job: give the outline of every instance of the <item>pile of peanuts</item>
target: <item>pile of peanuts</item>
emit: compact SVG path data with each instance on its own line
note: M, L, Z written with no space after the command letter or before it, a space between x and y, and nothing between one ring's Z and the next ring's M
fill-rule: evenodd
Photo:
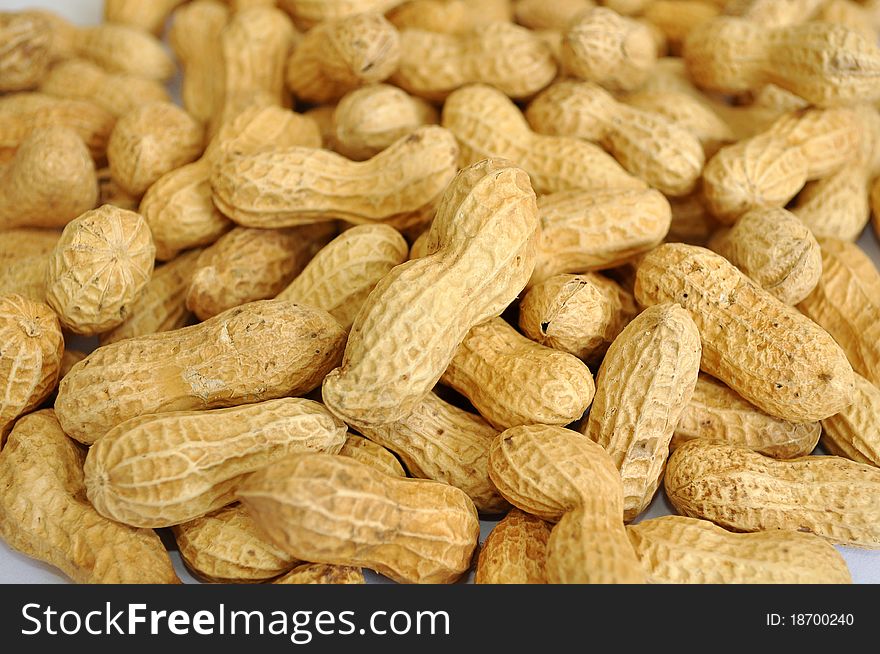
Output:
M55 566L77 583L179 583L157 529L170 527L187 568L210 582L364 583L364 567L403 583L452 583L475 571L476 583L846 583L852 577L835 544L880 549L880 271L855 243L871 220L880 235L880 2L868 0L315 0L106 0L104 24L81 28L43 10L0 14L0 479L0 536L10 547ZM662 486L678 516L639 520ZM182 107L173 104L166 85L180 67ZM479 516L503 516L481 546ZM87 355L64 344L94 336L99 345ZM828 456L809 456L820 441Z

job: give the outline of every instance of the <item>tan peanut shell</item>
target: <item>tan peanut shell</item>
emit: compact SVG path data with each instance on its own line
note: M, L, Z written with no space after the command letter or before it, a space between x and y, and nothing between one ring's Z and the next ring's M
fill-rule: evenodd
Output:
M170 79L174 75L175 69L174 63L158 39L143 30L122 24L104 23L99 25L75 29L72 38L72 46L78 56L92 61L110 72L127 74L149 79L163 81Z
M627 526L627 533L651 583L694 584L850 584L852 580L845 561L838 551L826 541L811 534L794 531L771 531L746 534L731 533L707 521L679 516L665 516Z
M827 0L734 0L725 6L725 13L736 16L740 16L756 24L777 27L781 27L800 24L815 17L820 7Z
M880 480L880 469L834 456L811 456L785 461L767 458L748 449L696 440L682 446L671 455L665 477L665 487L668 499L680 514L709 520L727 529L750 532L757 531L792 530L814 533L835 543L866 548L880 548L880 506L876 501Z
M174 11L172 24L168 33L168 40L182 68L181 99L186 110L200 122L207 123L221 106L225 73L223 66L220 45L221 33L228 21L229 10L225 3L215 0L193 0Z
M106 205L81 215L66 226L50 258L46 280L47 303L57 312L62 324L68 329L79 334L92 335L107 331L120 325L129 317L132 305L138 298L150 280L153 270L155 249L148 226L140 215L111 205Z
M880 467L880 389L862 376L856 374L856 389L853 403L839 413L822 421L822 445L830 453L850 459L854 461Z
M387 84L375 84L357 89L345 95L337 105L334 114L335 136L335 149L346 157L355 160L364 160L374 156L391 145L400 138L407 135L423 125L439 123L438 111L424 100L411 96L401 89Z
M700 374L691 399L681 412L670 447L671 451L691 440L702 439L727 445L743 446L773 458L788 459L809 455L817 444L822 429L818 422L790 422L767 414L745 400L737 393L722 383L704 374Z
M792 211L810 230L816 237L828 237L854 241L861 235L870 218L870 183L871 171L861 163L851 163L832 175L822 180L808 183L800 194Z
M418 29L403 29L400 36L400 65L392 79L394 83L413 95L434 101L442 101L455 90L468 84L483 84L493 87L506 96L519 99L530 97L545 87L556 77L557 67L552 52L546 43L528 29L506 22L494 22L460 35L446 34Z
M447 483L464 491L471 499L479 512L487 514L499 513L509 507L505 499L501 498L487 475L488 451L498 431L479 416L449 404L433 393L429 393L409 415L396 422L382 425L363 425L355 423L354 427L370 440L397 454L401 459L412 476Z
M520 303L519 325L525 335L540 344L569 353L587 362L597 362L625 326L637 314L637 308L633 295L611 280L593 272L580 275L561 274L549 278L531 287Z
M198 158L204 147L204 134L201 126L183 110L168 102L148 102L121 117L115 126L108 145L107 154L112 177L122 189L136 196L143 195L150 186L165 174Z
M843 351L826 331L793 309L781 303L719 255L700 247L681 244L665 244L646 254L638 266L635 289L636 299L644 306L675 301L689 311L700 331L703 346L701 369L726 383L746 399L771 415L795 422L815 421L837 413L852 401L853 383L852 369Z
M0 13L0 71L0 92L24 91L38 86L46 74L52 62L52 35L51 26L44 17L35 12Z
M822 271L822 259L819 245L812 233L796 216L782 208L753 209L740 217L730 230L716 235L708 244L711 249L724 257L781 302L788 305L798 304L810 294L819 281Z
M123 422L96 441L89 450L84 469L88 498L99 513L125 524L148 527L166 527L194 519L234 501L236 489L248 474L266 467L290 454L306 451L338 452L345 440L346 426L317 402L299 398L285 398L210 411L182 411L140 416Z
M661 482L674 429L684 408L691 399L699 371L701 348L699 331L687 311L674 303L651 306L630 322L610 346L597 375L596 395L587 420L581 426L580 431L604 448L620 471L624 490L624 519L629 522L642 513L651 502Z
M704 165L704 155L701 143L692 133L661 115L640 110L615 100L611 94L594 83L559 82L541 93L529 106L526 116L532 128L539 133L579 138L598 143L615 156L623 167L655 188L670 196L687 195L694 190Z
M496 318L473 327L459 346L451 362L441 377L441 381L467 397L487 421L499 429L531 424L564 425L579 419L592 402L595 389L592 374L587 366L573 355L540 345L521 335L501 318Z
M78 135L69 128L58 126L35 129L22 141L9 165L0 168L0 228L5 229L16 227L62 227L82 213L94 207L99 197L95 167L88 150Z
M844 109L809 109L784 114L763 133L721 149L707 164L703 172L703 190L708 208L715 217L726 224L732 223L746 211L757 208L783 207L801 190L806 182L835 173L857 156L861 134L860 126L854 113Z
M653 0L645 9L642 18L661 32L668 42L670 51L674 53L680 53L683 44L687 37L694 29L718 16L722 8L711 3L698 0Z
M7 230L0 230L0 295L18 294L36 302L45 302L45 290L46 274L50 256L60 236L60 231L29 228L19 228Z
M568 190L642 189L646 186L644 182L628 173L609 155L596 145L572 138L540 135L532 131L522 113L515 104L500 91L484 85L471 85L453 92L445 102L442 114L442 125L454 133L461 149L460 166L468 166L489 157L506 158L526 170L537 193L542 194Z
M391 476L406 477L406 471L393 453L381 445L366 438L350 433L338 454L349 457L371 466Z
M819 106L843 106L858 101L869 102L880 98L880 48L862 33L843 26L820 22L812 22L777 28L734 17L720 17L701 25L689 35L684 48L684 58L690 75L699 86L712 91L734 94L757 89L768 83L775 84L802 97L810 103Z
M313 563L298 566L270 583L278 584L313 585L323 584L336 585L360 585L366 583L362 570L358 567Z
M490 452L489 473L500 493L517 508L550 522L559 522L550 533L545 569L548 583L638 583L644 581L644 574L626 536L623 521L623 491L619 475L611 459L600 446L584 436L561 427L530 425L509 429L499 435Z
M820 239L822 258L822 274L817 285L811 294L798 305L798 309L830 333L845 352L854 370L876 384L880 384L880 272L868 256L855 244L834 239Z
M202 252L192 274L186 296L186 306L201 320L205 320L226 310L252 301L273 298L290 283L297 274L302 271L313 253L329 240L335 231L333 224L317 224L285 229L271 230L237 227Z
M287 86L297 98L309 103L324 103L335 102L348 92L365 85L380 82L386 79L397 69L401 51L400 37L395 27L379 13L369 12L323 23L310 30L292 52L287 63Z
M536 267L529 284L533 285L560 273L579 273L616 267L660 244L669 231L671 222L671 209L669 201L658 191L651 189L644 190L580 191L559 192L543 196L538 200L541 230Z
M308 561L370 568L400 583L451 583L461 577L470 566L479 535L479 523L474 506L462 490L438 482L392 477L350 458L325 454L303 454L292 456L253 475L237 491L243 504L268 535L289 554Z
M563 30L581 13L594 7L595 3L591 0L557 0L549 3L542 0L514 0L514 13L516 22L533 30Z
M99 345L105 345L129 338L178 329L188 325L192 317L186 306L186 294L190 280L201 251L193 250L181 254L171 261L156 268L142 293L131 306L129 317L120 325L99 335Z
M647 24L622 16L607 8L595 8L578 15L565 32L562 49L563 68L570 74L580 79L594 82L613 91L632 91L641 86L647 78L656 61L656 48L654 38Z
M411 28L454 34L466 33L493 22L510 22L513 17L512 0L413 0L397 7L387 14L389 21L399 30Z
M0 455L0 535L11 548L56 567L77 583L122 583L131 584L180 583L159 537L151 530L132 528L102 517L86 500L82 468L85 454L62 430L51 410L43 410L20 419Z
M547 553L547 544L551 529L546 522L514 507L492 530L481 548L476 568L475 584L547 584L545 568Z
M359 223L399 221L402 225L423 219L454 175L458 151L453 134L437 126L426 126L418 129L367 161L353 162L337 154L319 149L300 147L272 150L230 159L216 168L211 177L214 201L224 214L243 226L266 228L291 226L340 218Z
M104 156L109 138L115 123L114 116L94 103L86 101L57 98L43 93L17 93L0 97L0 153L6 153L19 147L35 129L51 127L66 127L75 131L86 145L94 158L100 158ZM62 156L63 152L59 152L55 156Z
M309 28L319 23L367 12L373 12L384 13L403 3L404 0L279 0L278 4L286 11L292 15L298 25L304 28Z
M73 59L55 65L40 85L40 91L58 97L90 101L102 107L118 118L146 102L169 102L168 92L161 83L130 75L109 73L97 65L86 60Z
M396 266L407 260L407 243L397 230L384 224L372 225L359 225L345 231L322 248L293 281L277 295L277 299L297 302L322 309L330 313L346 329L350 328L359 310L377 283Z
M323 399L336 414L361 424L384 424L404 418L436 384L471 327L501 313L525 285L532 271L538 222L535 198L527 173L505 161L489 159L463 170L448 186L441 199L428 237L427 256L399 265L378 282L354 320L341 368L329 373L322 386Z
M68 374L60 385L55 406L58 417L68 434L84 443L92 443L118 424L137 416L161 412L227 407L306 393L317 386L330 369L338 363L346 334L332 317L322 311L282 301L268 300L237 307L200 324L176 330L131 338L98 348Z
M16 294L0 295L0 390L0 446L15 419L36 407L53 392L58 380L64 344L63 335L57 318L48 306Z
M104 8L104 19L108 22L128 25L159 35L162 31L166 21L176 7L183 4L184 0L155 0L145 3L140 0L106 0Z
M189 570L202 580L214 583L258 583L274 578L291 570L298 562L270 541L261 533L251 517L240 505L231 505L190 521L177 525L173 529L176 542L182 558Z

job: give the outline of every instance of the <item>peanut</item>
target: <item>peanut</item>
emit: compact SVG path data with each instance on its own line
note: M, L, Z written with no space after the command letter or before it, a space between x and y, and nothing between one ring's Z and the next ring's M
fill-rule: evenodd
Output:
M851 577L845 561L832 545L814 535L795 531L774 531L745 534L731 533L707 521L678 516L664 516L628 526L627 532L651 583L744 584L781 584L852 583Z
M551 530L549 524L514 507L493 529L482 546L476 567L475 584L547 584L545 569L547 553L547 544Z
M557 66L550 49L540 38L525 28L505 22L494 22L462 35L445 34L417 29L403 29L400 36L400 66L392 78L395 84L412 94L429 100L440 101L457 89L471 83L484 84L495 88L503 94L512 98L525 98L533 95L548 85L557 75Z
M862 32L869 40L877 40L877 29L872 23L872 14L870 10L851 0L828 0L815 16L814 20L847 26L851 29Z
M391 227L379 224L375 225L360 225L345 231L319 251L303 270L286 288L277 295L277 299L291 301L316 307L329 312L344 328L349 329L361 307L376 284L396 266L403 263L407 257L407 245L401 234Z
M406 472L394 454L383 446L360 436L350 433L339 452L340 455L349 457L371 466L382 472L391 476L406 477Z
M272 582L274 584L291 584L304 585L331 584L335 585L340 584L357 585L366 583L362 570L356 567L324 564L305 564L295 568Z
M454 175L458 149L451 133L437 126L421 127L369 160L362 162L353 162L337 154L313 148L298 147L272 150L230 159L215 168L211 178L214 201L221 211L240 225L260 228L285 227L340 218L359 223L392 221L399 226L421 221L432 211L434 202Z
M880 486L880 469L834 456L811 456L783 462L767 458L746 448L716 444L696 439L678 448L670 457L665 478L666 495L677 511L683 515L707 519L727 529L746 532L784 530L811 532L835 543L868 548L880 548L880 507L876 501Z
M671 451L691 440L703 439L726 445L743 446L773 458L788 459L809 455L817 444L822 429L818 422L789 422L769 415L746 401L734 391L715 379L701 373L690 401L684 408L675 427L675 433L670 446Z
M110 72L126 74L159 81L166 81L175 74L175 65L160 43L152 34L140 29L121 24L105 23L97 26L78 28L70 26L72 47L77 56L90 60Z
M646 24L620 15L607 8L595 8L579 14L569 26L564 36L562 49L563 67L568 73L582 80L594 82L612 91L634 91L644 83L656 61L657 55L655 43L651 30Z
M499 429L531 424L564 425L579 419L590 405L595 391L592 375L585 364L572 355L540 345L524 337L499 317L473 327L455 352L452 360L441 378L441 382L467 397L487 421Z
M844 353L827 332L759 287L725 259L703 248L681 244L665 244L645 255L638 267L635 289L636 299L644 306L675 301L689 311L700 331L703 349L701 369L727 384L746 399L771 415L795 422L815 421L837 413L852 401L853 373Z
M598 363L610 345L629 321L637 314L637 308L633 296L613 281L597 274L588 273L583 275L556 275L532 286L521 302L519 313L519 325L526 336L540 344L571 354L588 363Z
M660 244L668 232L671 222L671 205L659 191L643 190L593 191L575 191L555 193L541 197L538 202L541 225L541 233L535 270L530 282L533 285L560 273L578 273L615 267Z
M323 22L347 17L367 12L384 13L403 3L405 0L279 0L279 5L286 11L292 15L296 22L304 28L308 28Z
M447 483L464 491L471 499L479 512L489 514L501 512L509 506L500 496L489 479L487 468L489 448L498 432L479 416L456 407L444 401L433 393L429 393L409 415L399 421L383 425L364 425L355 423L354 427L372 441L398 454L413 477Z
M253 475L242 484L237 492L243 504L263 530L285 551L300 559L322 563L370 568L399 582L416 583L451 583L461 577L469 567L479 537L479 522L472 503L462 490L438 482L392 477L350 458L325 454L301 454L292 456Z
M854 102L870 102L880 99L880 48L862 33L843 26L818 22L775 28L733 17L719 17L700 26L690 33L684 48L684 58L691 76L699 86L712 91L733 94L755 90L768 83L775 84L802 97L810 103L821 107L844 106Z
M76 583L180 583L159 537L151 530L135 529L104 518L86 501L82 470L84 454L64 433L52 411L44 410L20 419L0 455L0 535L9 546L25 554L58 568Z
M270 230L236 227L202 252L191 277L186 296L186 307L201 320L205 320L226 310L252 301L273 298L291 282L296 275L302 271L314 253L329 240L336 231L333 224L317 224L285 229Z
M306 393L319 384L328 370L338 363L346 334L332 317L322 311L285 302L272 300L253 303L227 311L201 324L172 331L130 338L99 348L74 367L60 385L55 406L58 417L68 434L84 443L92 443L115 426L133 417L160 412L225 407Z
M348 92L365 85L380 82L388 78L397 69L401 51L400 37L394 27L379 13L364 13L323 23L310 30L292 53L287 63L287 85L296 97L306 102L319 103L335 102Z
M448 186L441 199L428 237L427 256L397 266L378 283L354 320L341 368L329 373L322 386L323 399L336 414L361 424L383 424L401 419L411 412L435 385L471 327L499 314L525 285L532 271L538 223L535 197L526 173L505 161L489 159L463 170Z
M411 96L401 89L385 84L377 84L355 90L345 95L338 104L334 112L335 150L352 160L364 160L376 155L390 146L400 138L406 136L422 126L439 123L439 115L435 108L423 100Z
M188 568L200 579L213 583L232 583L261 582L283 575L299 563L262 535L252 518L240 505L232 505L173 527L174 536L182 558Z
M698 27L718 16L721 10L718 6L698 0L653 0L645 9L643 16L644 20L659 29L666 38L673 53L680 53L683 45L689 34Z
M534 134L520 110L500 91L484 85L472 85L458 90L450 95L443 106L442 125L453 132L461 148L460 165L467 166L487 158L497 157L509 159L526 170L537 193L541 194L567 190L642 189L646 186L644 182L626 172L615 160L596 145L571 138Z
M842 109L810 109L805 111L783 114L766 132L721 149L707 164L703 172L703 189L708 208L717 219L728 224L750 209L770 207L783 207L798 193L807 181L821 178L837 172L857 156L862 131L853 111Z
M725 13L741 17L757 24L772 27L782 27L800 24L809 20L818 12L822 4L826 4L827 0L733 0L725 9Z
M624 492L624 521L630 521L642 513L651 502L660 484L675 427L683 410L691 399L699 371L701 348L699 331L687 311L674 304L661 304L648 308L625 327L609 348L598 373L595 398L587 420L580 426L580 431L605 449L620 471Z
M197 249L183 253L170 262L156 268L140 296L131 304L128 318L120 325L99 335L99 342L102 346L129 338L178 329L188 325L192 316L186 308L186 293L200 253Z
M0 228L23 227L62 227L82 213L94 207L99 197L95 167L88 150L78 135L69 128L59 126L35 129L22 142L10 164L0 170Z
M57 97L90 101L105 109L117 118L134 110L143 102L168 102L170 99L167 91L159 82L130 75L106 72L100 66L85 60L74 59L60 63L53 67L39 87L41 92Z
M123 523L143 527L166 527L194 519L233 502L236 489L248 474L266 467L292 453L312 450L337 453L345 440L346 426L317 402L298 398L283 398L260 403L206 411L175 411L136 417L121 423L97 440L90 449L84 467L85 483L89 499L100 514Z
M549 3L542 0L516 0L514 7L515 18L518 23L533 30L565 30L574 18L585 11L593 8L596 4L591 0L557 0Z
M36 302L45 302L45 284L49 258L60 236L60 232L53 230L45 230L29 228L21 228L0 231L0 295L18 294Z
M34 88L39 85L46 74L52 62L52 34L50 25L43 16L34 12L22 12L18 13L0 13L0 92L22 91Z
M140 0L106 0L104 8L104 18L107 22L123 24L138 28L159 35L162 31L166 21L176 7L182 4L186 0L155 0L145 3Z
M113 180L124 190L135 196L143 195L150 186L165 174L195 160L202 154L204 134L200 125L185 112L171 103L163 102L151 102L142 105L120 118L111 135L107 150L107 156Z
M40 405L52 392L58 381L64 342L58 319L46 305L15 294L0 295L0 341L3 345L0 355L0 436L0 446L17 418Z
M820 239L822 258L822 274L816 288L797 308L830 333L845 352L854 370L876 384L880 384L880 273L865 253L855 244L833 239Z
M841 412L822 421L822 444L830 453L856 461L880 467L880 389L863 377L856 374L856 390L853 403Z
M441 32L453 34L462 34L484 26L493 22L511 22L513 12L510 0L412 0L388 12L388 19L398 29L413 28L433 32Z
M693 191L702 171L704 160L703 148L696 136L661 115L643 111L616 101L612 95L597 85L589 83L559 82L540 94L529 106L526 116L532 128L539 133L579 138L599 143L615 157L625 169L667 195L676 196L687 195Z
M795 305L805 299L818 284L822 271L822 260L819 244L808 228L795 215L781 208L751 210L742 216L730 230L716 234L709 244L709 248L723 256L759 285L784 304Z
M561 427L533 425L509 429L498 436L490 450L489 473L500 493L517 508L547 521L557 523L550 533L545 567L548 583L636 583L644 581L644 573L626 536L623 521L623 492L620 476L610 458L601 447L586 437Z
M130 316L131 307L145 288L152 275L155 251L148 226L139 214L107 205L81 215L66 226L51 256L47 273L46 294L49 305L57 312L62 324L68 329L79 334L92 335L109 330L123 323Z

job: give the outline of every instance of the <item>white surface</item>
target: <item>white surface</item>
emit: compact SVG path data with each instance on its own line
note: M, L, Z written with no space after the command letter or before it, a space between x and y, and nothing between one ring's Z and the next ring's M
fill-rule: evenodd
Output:
M66 583L67 579L53 568L11 550L0 540L0 583ZM102 13L102 0L30 0L0 0L0 10L10 10L39 7L50 9L80 24L91 24L100 21ZM880 583L880 551L869 551L839 547L847 562L856 583ZM880 268L880 247L870 227L858 242L876 264ZM661 492L640 520L674 513ZM195 581L182 564L176 550L172 555L175 566L183 580L194 583ZM481 542L496 523L483 520ZM368 572L369 581L381 583L388 580ZM170 538L165 542L174 542Z

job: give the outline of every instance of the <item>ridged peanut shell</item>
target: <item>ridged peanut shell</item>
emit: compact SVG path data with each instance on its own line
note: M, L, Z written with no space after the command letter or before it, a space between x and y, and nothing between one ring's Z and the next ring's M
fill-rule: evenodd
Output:
M679 516L663 516L626 527L627 532L651 583L696 584L850 584L852 580L845 561L835 548L826 541L811 534L794 531L773 531L743 534L729 532L708 521Z
M94 335L117 327L129 317L132 307L150 280L153 270L155 250L149 228L140 215L109 204L81 215L66 226L51 256L47 273L46 295L48 303L58 314L62 324L71 331L85 335Z
M60 421L68 434L84 443L92 443L118 424L137 416L153 413L234 406L307 393L318 385L328 371L339 362L346 334L332 317L320 310L282 301L268 300L237 307L200 324L176 330L131 338L98 348L68 374L60 385L55 407Z
M722 444L746 447L767 456L780 459L788 459L810 455L818 442L822 426L817 422L790 422L767 414L745 400L729 387L707 375L700 374L693 395L681 413L670 447L671 451L692 439L703 439Z
M880 389L862 376L856 374L856 390L853 403L839 413L822 421L822 445L830 453L850 459L854 461L880 467Z
M279 0L278 4L294 18L298 26L308 28L325 21L338 19L360 13L369 12L384 13L403 3L404 0Z
M36 407L52 393L58 381L62 356L64 349L64 341L58 319L48 306L16 294L0 295L0 390L0 446L15 419Z
M289 572L274 580L272 584L311 585L360 585L366 583L363 572L360 568L349 566L312 563L298 566Z
M635 297L644 306L675 301L689 311L700 332L703 346L701 369L724 382L748 400L771 415L795 422L815 421L837 413L851 402L854 384L852 370L843 351L827 332L795 310L781 303L719 255L700 247L681 244L664 244L644 256L637 269Z
M493 22L511 22L513 15L512 0L413 0L402 4L389 12L387 17L398 30L413 28L436 32L456 34L466 33Z
M871 171L862 163L851 163L829 177L807 184L799 195L792 211L810 230L817 237L838 238L842 240L855 241L860 236L868 222L871 214L870 199L870 179Z
M167 19L176 7L183 4L184 0L152 0L146 3L135 0L106 0L104 8L104 18L107 22L124 24L156 34L161 33Z
M287 552L303 560L370 568L401 583L451 583L460 578L470 566L479 535L479 522L473 504L461 490L438 482L392 477L350 458L325 454L305 454L292 456L251 476L238 491L242 503L268 535Z
M84 467L85 482L89 500L99 513L123 523L135 526L166 527L189 521L233 502L237 488L248 475L292 454L305 451L338 452L345 440L346 427L319 403L301 398L284 398L264 402L209 411L183 411L139 416L123 422L96 441L89 450Z
M45 302L45 292L46 272L51 254L60 237L60 231L29 228L18 228L0 231L0 296L15 293L34 301Z
M100 25L76 29L73 38L73 48L79 56L90 60L111 72L127 74L148 79L162 81L170 79L175 73L174 63L157 38L143 30L126 25L110 23L104 23Z
M531 424L564 425L579 419L590 405L595 391L592 374L587 366L573 355L540 345L521 335L501 318L495 318L472 328L460 345L441 379L442 383L453 388L468 398L487 421L498 429Z
M596 394L588 417L579 430L606 450L620 472L624 491L624 520L630 521L642 513L651 502L661 482L674 430L681 413L691 398L699 371L701 348L699 331L687 311L675 304L663 304L649 307L627 325L609 348L597 375Z
M0 456L0 535L11 548L56 567L76 583L169 584L180 583L160 539L152 530L132 528L104 518L86 501L82 470L84 453L62 430L52 411L44 410L25 417L18 422Z
M358 435L350 433L338 454L352 458L392 476L407 477L406 471L393 453L378 443Z
M590 0L557 0L549 3L543 0L514 0L514 13L516 22L533 30L564 30L576 16L585 11L594 7L595 3Z
M23 12L0 13L0 71L0 92L21 91L36 87L45 76L52 60L52 36L51 25L39 13Z
M548 542L551 528L545 521L514 508L494 527L482 545L476 567L475 584L547 584L545 569Z

